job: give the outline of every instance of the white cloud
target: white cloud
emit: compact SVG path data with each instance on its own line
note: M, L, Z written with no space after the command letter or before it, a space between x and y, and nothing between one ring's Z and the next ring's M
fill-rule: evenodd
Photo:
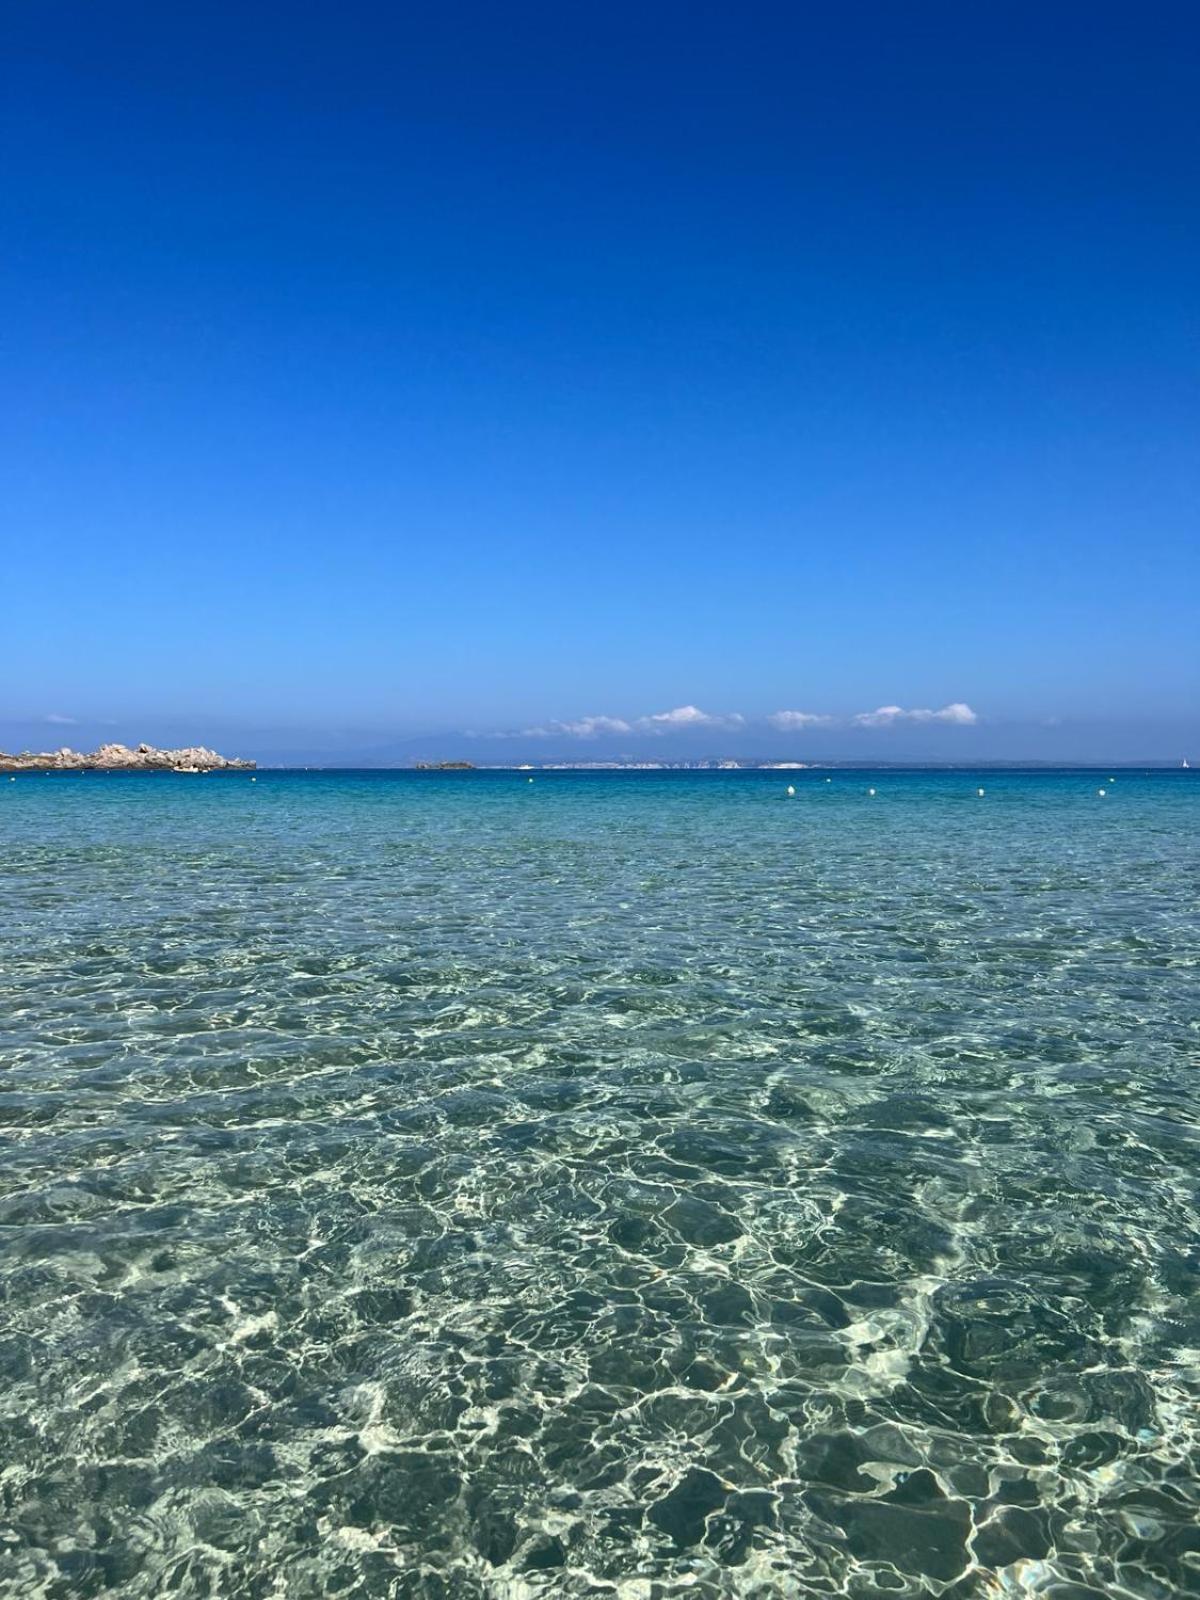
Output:
M606 735L627 734L632 731L631 724L620 718L598 715L584 717L571 721L555 721L544 726L522 729L520 736L544 738L559 736L567 736L588 739Z
M55 713L50 713L44 719L47 723L59 725L75 725L77 720L73 717L67 715Z
M782 710L767 716L766 721L776 728L785 731L798 731L808 727L829 725L834 719L827 715L794 710Z
M857 714L852 720L855 725L866 727L888 727L900 722L928 723L935 722L966 726L977 722L978 716L970 706L962 702L954 702L938 710L928 709L906 709L896 705L881 706L874 711Z
M658 733L704 727L723 727L728 728L741 726L745 719L739 714L719 715L708 713L693 705L685 705L671 710L638 718L636 726L640 730Z
M739 713L710 713L691 703L668 710L627 719L608 715L587 715L572 719L557 719L538 725L500 731L485 735L472 732L471 737L548 739L565 738L585 740L632 735L662 735L704 729L734 731L747 727L747 719ZM973 726L979 720L977 713L965 702L952 702L940 708L908 708L890 704L846 718L823 713L791 709L778 710L754 721L784 733L798 733L810 729L843 726L880 729L905 724L939 724L951 726ZM50 718L57 721L73 721L69 718Z
M628 734L631 730L630 723L620 718L600 715L586 717L564 724L564 731L579 737L588 738L604 734Z
M857 714L852 720L856 725L875 727L892 725L895 721L908 717L908 713L898 706L883 706L874 711Z
M963 702L955 702L944 707L939 711L934 713L934 719L961 725L972 725L978 721L977 713L967 704Z

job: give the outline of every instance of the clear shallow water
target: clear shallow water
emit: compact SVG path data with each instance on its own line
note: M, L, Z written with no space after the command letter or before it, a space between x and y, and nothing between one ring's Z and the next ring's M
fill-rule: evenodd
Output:
M1195 774L835 774L572 775L263 774L247 777L25 777L0 787L0 1589L25 1596L465 1597L922 1595L1166 1596L1200 1592L1200 1267Z

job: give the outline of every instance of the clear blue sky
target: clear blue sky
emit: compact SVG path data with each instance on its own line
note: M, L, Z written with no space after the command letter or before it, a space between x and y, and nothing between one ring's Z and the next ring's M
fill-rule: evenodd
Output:
M477 748L481 759L628 751L932 756L1199 757L1200 217L1199 11L1194 4L522 4L38 4L9 7L3 56L5 386L0 450L5 528L0 745L198 737L268 759L380 759ZM858 721L882 705L929 712L962 703L976 715ZM685 706L743 723L641 720ZM784 730L766 719L784 710L832 719ZM568 726L599 715L627 726L585 737Z

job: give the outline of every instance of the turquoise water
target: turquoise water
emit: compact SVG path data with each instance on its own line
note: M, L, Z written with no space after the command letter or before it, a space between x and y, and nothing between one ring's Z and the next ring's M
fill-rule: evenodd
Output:
M1200 1592L1200 1242L1196 774L840 773L444 775L267 773L203 777L67 775L0 780L0 1589L19 1596L455 1597L992 1596L1165 1596Z

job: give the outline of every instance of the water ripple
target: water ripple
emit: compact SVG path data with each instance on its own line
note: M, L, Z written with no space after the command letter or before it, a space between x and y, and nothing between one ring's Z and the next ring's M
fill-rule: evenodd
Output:
M1171 1596L1200 1589L1200 1263L1195 796L1176 774L1122 779L1098 815L1087 775L989 776L983 805L971 774L880 775L868 809L861 775L798 777L792 803L773 776L544 779L262 774L253 789L241 778L52 780L4 786L0 992L0 1585L26 1596L412 1597L416 1600L927 1595Z

